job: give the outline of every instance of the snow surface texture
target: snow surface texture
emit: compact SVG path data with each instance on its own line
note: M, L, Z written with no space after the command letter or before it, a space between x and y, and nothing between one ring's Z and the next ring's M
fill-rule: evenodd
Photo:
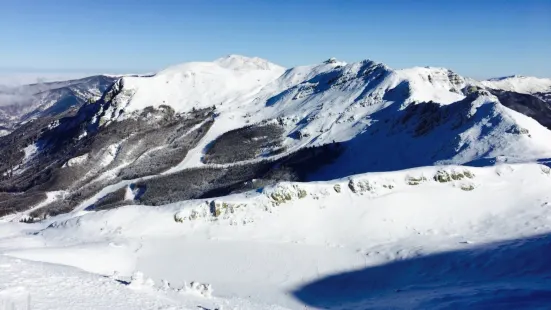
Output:
M551 225L551 169L545 166L534 164L502 164L492 167L479 168L456 166L428 167L393 172L369 173L327 182L299 183L283 183L263 190L207 200L187 201L161 207L130 206L108 211L66 214L38 224L0 223L0 252L8 256L0 256L0 285L6 289L19 288L30 295L33 309L55 309L62 305L71 305L71 309L197 309L280 309L329 308L333 309L492 308L504 306L515 308L540 308L549 303L551 267L548 260Z

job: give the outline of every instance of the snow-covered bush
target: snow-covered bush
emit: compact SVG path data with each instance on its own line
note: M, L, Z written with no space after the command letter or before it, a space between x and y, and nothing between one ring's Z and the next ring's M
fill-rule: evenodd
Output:
M460 185L460 188L465 191L471 191L475 189L475 186L473 184L469 183L465 183Z

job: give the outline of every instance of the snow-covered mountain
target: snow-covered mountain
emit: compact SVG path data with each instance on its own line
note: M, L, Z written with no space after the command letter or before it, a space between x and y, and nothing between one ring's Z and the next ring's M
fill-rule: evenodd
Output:
M547 93L551 92L551 79L547 78L540 78L523 76L517 75L512 75L514 76L503 77L486 80L481 82L484 86L491 88L528 94L543 93Z
M170 67L150 76L92 77L78 81L24 86L34 100L25 112L18 111L21 122L0 139L0 264L0 276L11 289L0 288L0 303L5 296L25 304L28 294L42 309L56 308L49 300L68 301L73 309L162 309L361 309L492 308L507 305L519 308L543 308L549 303L547 282L551 269L547 261L550 226L551 105L545 79L513 77L479 82L444 68L423 67L395 70L370 59L350 64L332 58L322 63L285 69L264 59L232 55L209 62L193 62ZM40 286L15 276L24 272L40 280Z
M159 205L192 198L208 197L257 188L280 181L328 180L365 172L397 170L423 166L447 164L489 165L499 162L533 162L551 157L551 134L547 114L533 115L535 105L522 105L530 95L507 91L507 96L481 82L466 78L444 68L420 67L396 70L369 60L349 64L333 59L317 64L286 69L262 59L232 55L210 62L191 62L168 68L152 76L123 76L97 100L84 105L72 115L49 123L31 122L4 139L3 157L8 158L2 166L4 178L0 184L3 191L32 192L32 197L9 195L4 205L19 205L11 211L34 205L32 215L40 217L81 209L107 208L134 203ZM27 115L56 108L45 104ZM180 182L196 182L195 186L179 186ZM68 84L73 93L82 84ZM539 109L548 109L547 105L539 103Z
M497 96L501 103L506 106L533 118L546 127L551 129L551 79L547 79L514 75L515 76L496 78L480 82L481 84L489 89L493 95Z
M292 68L280 75L282 69L274 65L272 70L253 70L246 74L246 82L241 74L247 70L248 65L236 72L219 65L229 60L223 59L210 64L193 63L167 69L149 80L137 78L121 80L124 90L115 108L130 112L153 106L168 105L178 112L215 106L218 117L197 149L201 150L217 137L228 131L268 121L278 121L286 137L280 142L287 153L309 146L318 146L338 142L346 142L352 154L364 153L373 163L366 167L368 161L346 161L356 166L354 173L376 170L390 170L431 164L438 162L466 163L483 158L494 158L500 156L523 159L534 159L549 156L549 132L532 120L502 106L497 98L487 91L479 91L480 83L460 76L448 70L440 68L416 68L401 70L393 70L383 65L368 61L350 64L334 61L312 66ZM201 153L197 152L178 167L201 167ZM377 144L377 149L367 146L370 142ZM117 114L118 119L125 118L125 114ZM412 148L407 144L422 145ZM230 56L233 63L237 56ZM242 59L239 63L248 63Z

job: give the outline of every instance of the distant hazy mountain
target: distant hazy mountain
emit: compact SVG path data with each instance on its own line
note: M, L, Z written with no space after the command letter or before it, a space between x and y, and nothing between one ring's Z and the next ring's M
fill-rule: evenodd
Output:
M66 112L73 108L77 108L88 100L97 100L106 89L115 81L116 77L99 75L75 80L53 82L34 84L21 85L13 87L0 87L0 125L6 133L19 123L24 122L37 117L52 116Z
M502 90L528 94L545 93L551 92L551 79L547 78L539 78L516 75L504 77L495 78L480 82L483 84L483 85L493 89L498 89Z

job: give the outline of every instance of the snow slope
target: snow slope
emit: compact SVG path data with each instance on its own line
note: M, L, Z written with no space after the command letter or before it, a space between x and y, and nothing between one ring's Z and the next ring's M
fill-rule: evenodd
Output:
M198 294L175 301L180 305L242 309L275 309L279 306L294 309L314 308L349 309L381 308L418 309L470 304L489 307L500 306L508 295L507 306L527 308L546 305L549 288L545 283L551 272L544 253L547 237L530 238L536 235L546 236L551 230L550 167L534 164L500 164L492 167L479 168L455 166L426 167L393 172L369 173L326 182L284 183L262 190L208 200L187 201L161 207L130 206L107 211L69 214L52 218L44 223L28 225L2 222L0 228L9 231L0 242L0 252L12 257L48 263L41 272L30 269L30 274L46 274L64 270L75 278L70 292L87 289L88 281L99 283L95 276L56 266L61 264L126 281L137 271L153 279L156 288L164 279L177 288L193 281L211 284L213 296ZM54 291L58 282L50 280L37 289L29 280L25 290ZM113 287L124 295L127 289L105 279L106 287ZM98 297L98 304L110 298L111 293L107 293ZM40 300L42 309L53 309L45 301ZM16 273L2 270L10 278ZM31 268L39 263L24 262ZM543 296L527 299L522 296Z
M167 105L173 107L178 112L189 110L193 108L203 108L216 105L233 103L237 107L241 104L240 100L251 99L246 96L258 91L263 86L280 76L283 72L283 68L258 58L250 58L232 55L212 62L198 62L186 63L168 68L151 77L124 77L123 82L125 89L132 93L131 101L125 108L126 112L136 111L149 106L157 107L161 105Z
M434 106L421 107L400 117L390 126L380 122L375 124L349 142L345 152L334 165L326 167L319 174L322 178L333 177L340 177L365 171L387 171L434 164L456 164L487 165L492 160L515 162L535 161L541 158L547 158L551 155L548 142L551 138L551 132L531 118L505 107L493 96L479 96L467 100L450 104L440 110L433 110ZM381 118L392 117L383 114Z

